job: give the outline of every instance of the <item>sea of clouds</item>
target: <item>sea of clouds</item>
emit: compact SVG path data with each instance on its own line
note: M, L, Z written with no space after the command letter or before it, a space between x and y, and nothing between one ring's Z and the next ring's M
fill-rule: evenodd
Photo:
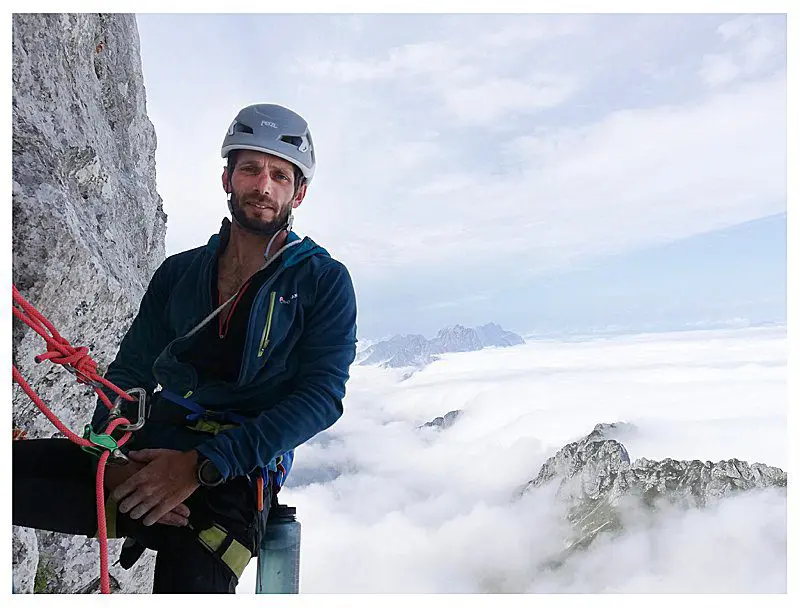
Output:
M552 488L545 488L513 501L514 491L536 476L541 465L563 445L588 434L597 423L624 421L636 426L622 441L634 460L639 457L712 460L734 458L787 468L787 329L781 327L663 333L565 340L533 340L522 346L449 354L403 381L406 371L353 365L342 420L298 449L290 481L280 494L281 502L296 506L302 526L301 591L305 593L411 593L786 592L787 509L785 492L774 490L732 497L702 511L664 510L653 525L633 509L626 514L626 533L615 539L603 537L556 569L544 565L562 550L570 531L554 501ZM451 428L442 431L418 426L455 409L464 411ZM255 583L255 559L243 574L238 593L251 593Z

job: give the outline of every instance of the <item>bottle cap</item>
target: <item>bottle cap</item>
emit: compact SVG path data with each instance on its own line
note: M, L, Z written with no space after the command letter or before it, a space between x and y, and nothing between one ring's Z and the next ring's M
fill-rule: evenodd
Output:
M278 504L274 509L276 515L281 516L287 516L296 514L296 507L280 504Z

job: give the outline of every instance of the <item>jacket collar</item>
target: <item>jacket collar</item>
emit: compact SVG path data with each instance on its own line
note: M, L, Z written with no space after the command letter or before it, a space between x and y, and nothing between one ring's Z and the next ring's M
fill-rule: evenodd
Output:
M303 243L290 249L283 257L283 265L289 266L313 255L322 255L329 256L328 252L308 237L303 237ZM222 221L220 229L218 233L211 236L208 241L206 248L207 252L215 257L222 253L227 246L230 238L231 226L230 220L225 216ZM287 243L291 243L302 239L294 231L290 231L287 237Z

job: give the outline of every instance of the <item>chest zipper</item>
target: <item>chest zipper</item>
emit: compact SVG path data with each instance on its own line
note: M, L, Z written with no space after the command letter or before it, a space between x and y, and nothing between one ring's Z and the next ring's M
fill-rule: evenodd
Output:
M276 292L272 291L270 294L269 306L268 310L267 319L262 335L259 347L258 356L259 357L263 356L264 351L268 345L269 339L269 333L273 315Z

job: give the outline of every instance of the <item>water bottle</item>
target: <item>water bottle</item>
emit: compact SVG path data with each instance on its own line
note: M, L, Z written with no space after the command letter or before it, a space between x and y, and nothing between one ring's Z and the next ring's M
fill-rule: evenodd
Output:
M271 507L261 541L258 554L256 594L299 594L299 568L301 527L296 518L296 508L281 504Z

